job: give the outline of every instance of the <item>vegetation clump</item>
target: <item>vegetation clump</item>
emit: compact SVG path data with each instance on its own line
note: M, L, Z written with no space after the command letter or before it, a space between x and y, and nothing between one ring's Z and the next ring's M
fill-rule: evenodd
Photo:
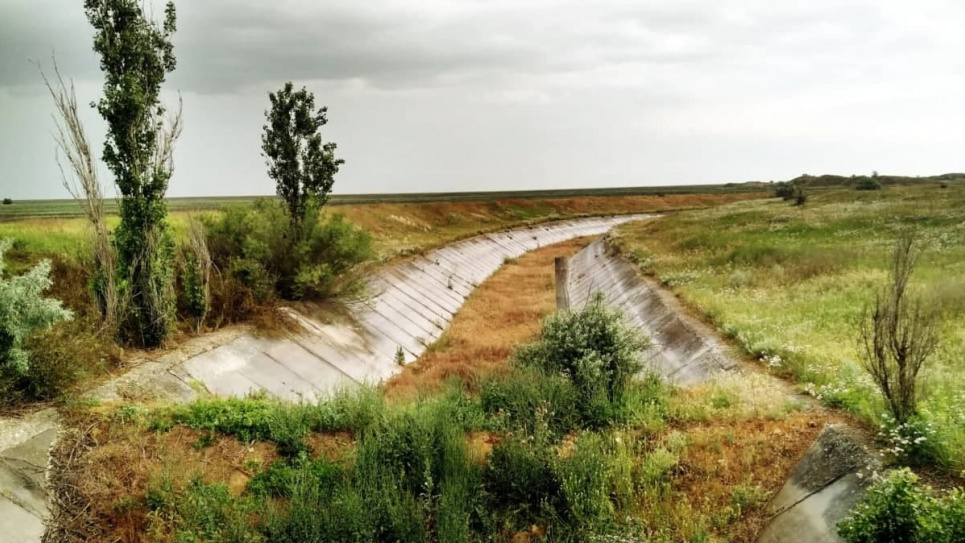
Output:
M60 301L44 297L43 294L51 285L50 273L51 269L49 261L44 261L22 276L4 277L4 254L12 245L11 240L0 240L0 377L12 375L25 375L30 369L30 354L24 347L24 342L31 334L48 329L55 323L69 320L73 317L70 311L63 308Z
M856 190L865 191L873 191L882 189L882 185L879 179L878 171L874 171L871 176L863 176L860 178L855 186Z
M5 205L11 205L14 203L12 199L10 198L3 198L2 204Z
M213 264L224 276L223 280L236 282L255 303L264 303L277 295L288 300L321 299L337 295L357 294L362 287L360 267L375 257L371 236L367 232L352 225L341 214L323 217L315 210L310 220L298 223L291 222L283 205L278 201L260 200L252 206L235 206L227 208L221 216L208 219L206 226L207 243Z
M538 341L519 349L514 358L514 364L534 369L549 377L563 376L571 383L575 392L576 408L583 423L590 427L600 427L615 419L624 419L628 404L628 390L632 378L643 369L641 354L649 342L625 322L622 313L607 306L603 293L596 293L584 309L577 312L564 312L550 317L544 322Z
M893 472L872 487L862 501L838 527L839 533L847 543L952 543L965 541L965 492L960 488L938 496L929 487L920 485L917 478L909 469L901 469Z

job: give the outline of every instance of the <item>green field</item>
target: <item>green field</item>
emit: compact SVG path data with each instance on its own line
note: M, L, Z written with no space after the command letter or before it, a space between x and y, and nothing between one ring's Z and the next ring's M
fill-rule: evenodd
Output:
M479 202L512 199L548 199L611 196L631 196L669 194L711 194L752 192L761 190L763 185L759 183L740 184L694 185L559 190L417 193L330 195L329 205L337 206L343 205L388 203L471 202ZM0 205L0 222L30 218L68 218L82 216L82 210L77 202L71 199L55 199L51 200L30 200L18 201L11 205ZM250 202L256 199L275 196L234 196L230 197L187 197L166 199L171 212L214 210L227 205ZM109 213L117 213L117 200L106 200L106 206Z
M924 373L925 395L921 414L933 428L931 452L942 465L958 475L965 470L965 292L965 186L958 184L943 189L937 186L889 187L882 191L833 190L816 193L804 207L795 207L776 199L742 202L623 227L620 232L625 250L646 271L655 275L745 350L778 373L796 379L803 390L834 406L841 406L875 424L882 423L883 405L871 381L858 365L858 323L875 290L887 280L886 262L895 240L904 232L914 229L927 247L913 280L919 290L944 312L941 347Z

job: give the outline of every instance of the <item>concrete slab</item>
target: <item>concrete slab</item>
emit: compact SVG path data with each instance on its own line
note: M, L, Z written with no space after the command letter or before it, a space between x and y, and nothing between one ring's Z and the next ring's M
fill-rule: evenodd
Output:
M45 525L43 519L32 514L0 495L0 530L4 543L39 543L45 532Z
M853 437L847 427L840 425L829 425L824 428L818 438L799 463L789 479L767 507L771 518L758 539L758 543L783 543L795 541L804 541L820 543L838 543L842 541L837 534L836 526L861 499L870 485L870 478L857 476L858 471L881 469L878 460Z

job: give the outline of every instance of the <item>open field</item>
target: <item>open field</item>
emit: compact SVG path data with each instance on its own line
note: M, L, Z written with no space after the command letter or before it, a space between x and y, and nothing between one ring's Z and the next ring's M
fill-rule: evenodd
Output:
M767 192L747 192L723 191L654 195L594 196L542 199L538 198L486 199L459 201L430 201L419 203L368 203L335 205L327 208L327 213L343 213L352 223L369 230L383 259L425 249L466 236L527 223L589 215L653 212L689 209L766 196ZM10 237L19 240L25 253L73 254L85 240L86 221L81 218L33 218L0 223L0 238ZM190 212L173 204L169 220L176 233L183 234ZM246 203L247 199L205 200L216 208L220 205ZM112 216L112 227L118 219ZM199 213L215 213L209 210Z
M556 190L427 193L368 194L348 195L337 194L329 196L329 205L334 206L365 204L400 203L468 202L488 202L502 200L545 200L570 198L694 194L714 194L758 192L767 187L761 183L747 183L745 184L661 186ZM33 200L18 201L11 205L0 206L0 222L30 218L64 218L79 217L84 214L78 203L71 199ZM226 205L249 203L259 198L275 196L235 196L231 197L184 197L167 199L168 207L171 212L216 210ZM117 213L117 201L112 199L105 202L108 213Z
M782 375L794 378L804 390L830 405L843 407L876 425L882 424L883 403L869 378L858 365L858 322L874 292L887 278L886 262L897 236L915 229L928 248L912 281L944 314L940 349L924 372L925 396L921 411L925 421L924 453L952 473L961 475L965 469L965 340L965 185L945 187L889 187L882 191L831 190L815 193L804 207L794 207L777 200L742 202L621 227L619 234L624 251L647 273L652 273L745 350Z

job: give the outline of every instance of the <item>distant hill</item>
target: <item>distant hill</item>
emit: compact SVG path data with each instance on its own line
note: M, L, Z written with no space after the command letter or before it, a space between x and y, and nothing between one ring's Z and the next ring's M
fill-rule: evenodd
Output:
M855 185L864 180L872 179L871 175L858 175L845 176L828 174L815 176L804 174L789 181L796 183L803 183L813 187L848 186ZM925 183L936 183L954 181L965 181L965 173L947 173L933 176L908 176L878 175L877 180L884 185L905 185Z

